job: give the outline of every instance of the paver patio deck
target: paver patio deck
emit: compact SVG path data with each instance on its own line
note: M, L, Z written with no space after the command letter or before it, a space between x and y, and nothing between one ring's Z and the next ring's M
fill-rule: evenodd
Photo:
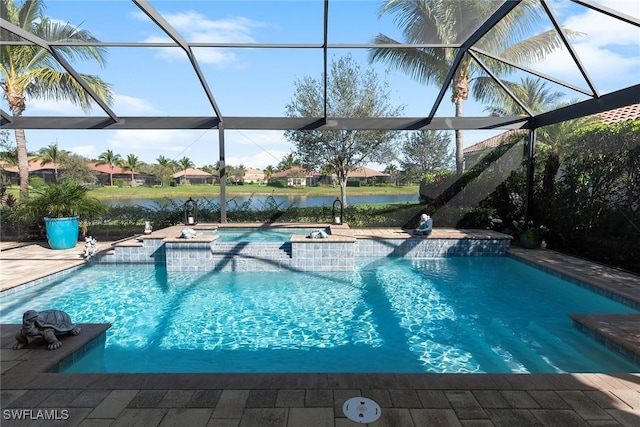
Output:
M602 374L239 374L60 374L43 372L46 367L81 347L101 330L99 326L87 325L79 336L64 338L64 346L53 353L35 345L20 351L11 350L18 325L3 325L1 333L1 426L59 425L64 426L289 426L299 427L361 425L347 419L342 411L343 401L355 396L365 396L380 404L383 416L371 426L494 426L542 425L555 426L611 425L640 426L640 373ZM51 251L44 243L19 247L3 241L0 245L1 286L3 290L82 263L80 256L83 244L69 251ZM582 280L624 293L625 297L640 302L640 277L552 251L512 249L511 255ZM378 238L399 235L397 230L378 229L368 232Z

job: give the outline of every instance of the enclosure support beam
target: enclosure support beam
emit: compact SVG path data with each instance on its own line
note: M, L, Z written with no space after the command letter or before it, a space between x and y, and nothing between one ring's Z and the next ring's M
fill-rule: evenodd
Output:
M524 214L525 228L530 220L532 203L533 203L534 182L535 164L535 156L534 158L536 141L536 128L529 130L529 140L527 154L526 184L526 191L524 205Z
M226 175L225 152L224 127L222 122L220 122L218 127L219 143L219 164L220 186L220 207L221 223L227 223L226 200Z

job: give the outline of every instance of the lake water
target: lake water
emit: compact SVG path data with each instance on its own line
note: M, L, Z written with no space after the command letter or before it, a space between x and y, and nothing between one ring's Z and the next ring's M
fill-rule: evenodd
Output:
M281 208L294 207L309 207L332 206L336 198L333 196L305 196L299 195L291 196L244 195L228 196L227 208L231 210L242 205L249 200L251 200L250 207L253 209L260 209L268 207L267 201L272 197ZM349 205L380 203L418 202L418 194L397 194L395 195L357 195L347 196ZM107 201L106 203L112 206L140 206L152 208L156 206L162 200L150 199L130 199L126 200L117 200ZM205 198L219 202L219 196L213 195ZM184 203L186 199L175 198L175 201L180 204Z

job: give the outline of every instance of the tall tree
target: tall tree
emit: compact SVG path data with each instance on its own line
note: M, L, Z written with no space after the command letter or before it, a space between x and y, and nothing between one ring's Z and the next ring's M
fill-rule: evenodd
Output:
M470 28L476 28L484 21L495 6L492 0L388 0L380 9L379 15L393 15L402 32L405 44L459 44L467 35L462 32ZM546 16L533 0L524 0L509 13L509 19L503 19L490 31L481 38L475 46L518 64L528 64L542 60L549 54L563 46L562 41L555 30L551 29L524 39L523 35L531 34L538 23L542 23ZM370 62L380 61L406 73L421 83L442 86L457 53L456 49L437 47L425 47L402 49L387 46L370 49ZM451 100L455 107L455 117L463 117L463 105L469 94L470 86L486 85L491 80L469 55L465 54L454 74L451 87ZM456 132L456 170L459 176L463 171L464 134L459 128ZM494 73L501 75L513 72L514 68L498 61L488 61ZM380 33L372 40L377 44L392 45L400 42ZM578 33L565 29L569 37L576 37Z
M398 184L398 180L397 176L398 172L398 166L394 163L390 163L384 168L383 172L389 175L394 184L396 185Z
M126 159L122 163L122 168L127 171L130 171L131 175L131 187L135 186L135 182L134 173L138 170L141 165L141 163L136 155L132 154L129 154Z
M332 131L318 130L310 131L290 130L285 132L285 137L295 145L297 157L301 159L303 167L311 170L327 167L337 176L341 191L341 202L347 206L346 191L347 173L372 161L383 163L390 159L397 132L369 130L338 130ZM391 106L389 102L390 94L387 82L381 81L372 69L363 69L349 55L332 61L327 78L327 116L332 117L353 117L362 118L399 116L403 108ZM295 82L296 92L293 99L286 107L286 114L290 117L322 117L324 113L323 95L324 79L307 76Z
M98 158L97 164L99 165L104 164L109 165L110 169L110 186L113 186L113 170L115 166L119 166L122 162L122 158L120 154L114 154L112 150L108 149L108 150L100 154Z
M57 143L52 143L45 147L44 147L39 150L39 154L40 164L43 165L50 163L54 166L54 176L55 182L58 182L58 167L61 162L72 153L67 150L60 150Z
M271 165L266 166L263 171L264 172L265 180L267 182L276 171L276 169Z
M1 85L13 117L20 117L25 110L27 97L58 101L67 99L87 112L91 109L91 97L73 77L54 58L49 51L35 44L17 45L2 43L0 47L0 70L2 77ZM14 0L2 0L0 6L0 15L10 23L49 42L93 42L98 41L89 32L67 24L51 20L44 13L45 6L43 0L29 0L19 4ZM105 65L106 49L101 47L74 45L54 47L55 51L71 63L74 59L91 60L101 66ZM16 129L15 133L18 155L18 163L20 179L20 196L26 198L28 194L28 183L29 173L25 129ZM112 94L111 87L97 76L80 74L97 96L108 104L112 103ZM16 36L3 27L1 31L3 40L17 40Z
M156 161L160 167L168 167L171 165L172 161L172 160L168 158L163 155L161 155L157 157Z
M284 156L278 164L277 169L278 167L278 171L282 171L290 169L294 167L295 166L300 166L300 161L293 153L289 153Z
M187 181L187 169L194 167L194 163L190 159L185 156L181 159L178 162L179 167L184 171L183 182L184 183L188 182Z
M17 148L9 139L9 131L2 129L4 130L0 130L0 161L4 162L7 165L12 166L16 166L18 163Z
M244 181L244 179L246 172L246 167L242 164L237 167L234 168L234 181L236 184Z
M90 184L95 184L96 178L95 172L88 167L88 159L85 158L77 154L71 153L65 157L62 162L63 166L63 170L60 175L60 180L63 182L72 181L77 183Z
M537 146L536 155L544 166L542 185L537 216L543 216L549 209L554 190L554 181L560 167L562 150L570 136L579 129L595 122L595 117L584 117L539 128L537 132ZM525 77L518 82L503 81L510 91L528 107L531 113L538 114L573 103L562 100L566 94L555 90L546 82L538 78ZM478 92L478 97L493 102L484 109L494 115L520 115L522 111L518 104L510 97L506 97L503 91L498 91L495 87L485 86Z
M401 147L401 157L400 162L407 178L412 181L419 181L424 173L441 171L450 167L453 159L453 154L450 149L451 141L451 135L447 132L431 130L424 131L412 131L407 133Z
M501 81L511 92L516 98L526 105L530 112L534 114L539 114L555 107L560 103L565 96L564 92L556 91L544 81L539 78L526 77L521 79L520 82ZM524 112L515 100L502 91L495 86L489 85L477 87L474 93L477 98L482 100L489 105L484 109L493 116L510 115L522 115Z
M153 175L160 180L161 187L165 185L171 178L171 176L177 167L176 162L162 155L161 155L156 158L157 165L152 166L152 171Z

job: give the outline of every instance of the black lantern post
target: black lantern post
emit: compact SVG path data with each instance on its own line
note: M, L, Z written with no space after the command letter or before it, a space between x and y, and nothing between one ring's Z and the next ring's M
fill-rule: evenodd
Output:
M197 222L197 202L190 197L184 204L184 225L195 225Z
M334 220L334 224L340 224L342 223L343 213L343 205L342 201L338 198L336 198L336 199L333 203L333 207L332 212ZM336 209L338 204L339 206L339 214L338 216Z

